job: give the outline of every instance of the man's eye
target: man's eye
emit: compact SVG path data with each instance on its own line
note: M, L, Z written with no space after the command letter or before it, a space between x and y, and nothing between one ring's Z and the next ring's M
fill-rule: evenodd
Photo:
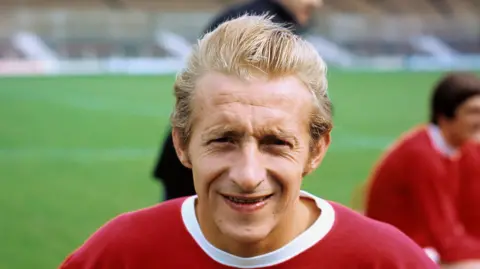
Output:
M274 139L271 144L273 145L280 146L290 146L290 143L286 141L278 139Z
M269 136L267 137L265 137L262 142L263 142L263 144L270 146L286 146L291 147L292 145L291 143L285 140L280 139L275 137Z
M232 143L234 142L232 138L230 137L223 137L219 138L211 140L211 143Z

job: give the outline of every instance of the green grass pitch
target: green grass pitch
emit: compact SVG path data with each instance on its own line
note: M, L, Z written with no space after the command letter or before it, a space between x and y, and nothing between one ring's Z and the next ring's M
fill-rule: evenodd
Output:
M0 78L0 269L29 268L56 268L66 255L76 247L104 222L122 212L136 209L157 203L160 198L160 186L149 176L164 134L173 100L172 91L173 76L154 77L106 76L102 77ZM373 164L384 148L402 132L427 118L428 92L439 77L440 73L351 73L332 71L329 75L329 91L335 106L334 117L335 123L332 146L321 168L304 180L304 189L323 197L349 205L351 193L355 185L367 177Z

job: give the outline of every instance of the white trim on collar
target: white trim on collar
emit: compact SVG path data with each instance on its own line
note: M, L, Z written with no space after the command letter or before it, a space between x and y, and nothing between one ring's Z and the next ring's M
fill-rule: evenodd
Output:
M457 150L449 145L448 145L443 136L438 126L431 123L428 127L428 133L430 137L432 143L434 147L435 148L441 153L446 156L450 157L454 155L455 154Z
M301 197L309 198L313 200L321 211L319 218L305 231L289 243L281 248L269 253L253 257L245 258L236 256L223 251L213 246L204 236L200 228L195 212L195 201L198 196L193 196L188 198L183 202L181 212L184 224L189 233L206 254L214 260L221 264L236 268L258 268L271 266L280 264L300 254L316 244L328 234L334 225L335 217L335 213L334 209L330 203L304 191L301 191Z

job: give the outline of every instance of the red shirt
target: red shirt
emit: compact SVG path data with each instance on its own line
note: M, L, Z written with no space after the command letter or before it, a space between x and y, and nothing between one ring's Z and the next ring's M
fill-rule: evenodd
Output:
M462 176L462 183L460 189L460 203L459 208L461 220L465 225L467 232L479 238L480 238L480 144L472 144L462 151L460 172Z
M472 170L464 171L460 174L462 163L459 154L449 149L435 126L425 126L414 130L403 137L388 151L377 166L370 181L369 191L366 201L366 216L384 222L391 224L402 231L423 247L433 247L439 254L443 262L455 262L470 259L480 259L480 238L476 238L466 230L466 226L460 215L460 202L463 198L461 194L461 180L462 174L471 174Z
M173 200L142 210L121 215L109 222L95 233L78 249L66 259L60 269L175 269L191 268L206 269L247 268L307 269L328 268L385 269L429 269L438 268L413 241L392 226L369 219L342 206L321 199L302 192L304 199L314 199L321 211L320 216L311 227L288 244L280 249L264 255L250 258L237 257L217 249L204 238L195 215L195 196Z

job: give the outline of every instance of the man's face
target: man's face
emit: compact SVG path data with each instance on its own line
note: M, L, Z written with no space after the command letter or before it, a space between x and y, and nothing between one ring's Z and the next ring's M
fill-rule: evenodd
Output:
M265 239L280 222L288 219L299 199L300 186L303 176L317 167L328 146L328 139L322 139L324 144L318 143L320 148L313 158L309 152L309 118L312 106L311 94L296 77L286 77L282 79L268 81L264 80L244 81L217 73L208 73L198 81L194 101L194 123L187 151L179 150L180 160L192 168L195 188L198 195L198 208L209 222L221 234L237 242L252 243Z
M280 0L284 5L295 17L298 23L303 26L307 25L315 11L322 6L323 2L322 0Z
M480 97L479 95L472 97L459 106L453 119L447 121L447 125L449 129L454 135L456 141L460 144L473 139L480 143Z

